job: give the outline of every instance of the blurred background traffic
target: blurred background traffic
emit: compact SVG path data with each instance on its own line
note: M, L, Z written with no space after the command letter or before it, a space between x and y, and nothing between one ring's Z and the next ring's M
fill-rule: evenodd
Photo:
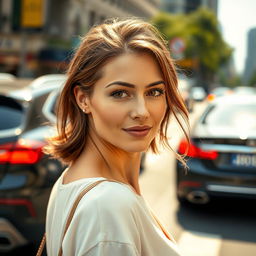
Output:
M0 0L0 255L34 255L36 249L44 231L45 215L49 194L53 184L65 167L59 162L44 154L41 150L46 143L45 137L53 132L52 127L56 122L55 109L61 87L66 81L65 73L70 60L82 37L92 26L114 17L139 17L152 23L158 28L170 48L170 53L177 67L179 82L178 87L189 112L191 129L190 136L190 144L185 140L177 123L172 119L168 131L170 143L174 150L187 156L187 170L176 160L173 153L164 149L157 156L147 151L142 157L140 181L144 196L164 224L174 236L185 256L256 256L256 209L255 205L256 199L256 21L250 24L250 14L254 14L256 10L255 0L238 1L222 0L35 0ZM244 58L238 58L241 49L235 45L238 41L244 42ZM248 25L246 31L240 32L243 23ZM227 33L230 26L233 30L233 38Z

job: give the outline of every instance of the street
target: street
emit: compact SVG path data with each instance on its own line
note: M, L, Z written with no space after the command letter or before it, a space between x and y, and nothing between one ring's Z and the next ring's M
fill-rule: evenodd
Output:
M140 181L142 193L145 199L151 207L153 211L172 235L177 242L184 256L256 256L256 236L255 232L256 228L256 210L249 202L245 201L232 200L215 202L209 206L180 207L175 194L175 168L174 153L164 150L158 155L147 153L144 173L141 176ZM181 133L176 124L171 124L169 131L170 143L175 148L177 147ZM204 103L198 103L190 118L191 124L204 108Z
M73 169L65 176L64 185L85 177L111 177L121 181L131 183L180 248L180 256L256 256L256 46L256 1L188 0L22 0L0 1L0 256L35 255L46 226L46 212L52 221L53 232L47 232L48 240L55 246L60 239L61 223L72 201L58 200L59 194L49 205L49 198L54 184L63 171L71 164ZM105 241L109 242L113 234L99 225L103 234L111 235L94 243L92 233L92 246L85 244L86 249L82 250L89 254ZM189 112L189 122L192 131L181 118L185 107ZM187 169L177 162L177 150L187 161ZM64 190L67 195L64 199L72 199L76 192L74 187ZM149 243L140 239L140 248L136 248L144 255ZM144 152L152 140L158 153ZM68 246L71 256L77 253L78 246ZM142 161L138 162L131 152L142 154ZM136 182L130 172L134 165L136 169ZM157 145L157 135L163 139L163 145ZM164 256L158 247L152 254ZM125 242L133 250L128 241L120 239L120 246ZM125 254L122 248L116 256ZM164 147L164 143L169 144L170 148ZM171 109L175 116L168 114ZM63 208L56 206L60 202Z

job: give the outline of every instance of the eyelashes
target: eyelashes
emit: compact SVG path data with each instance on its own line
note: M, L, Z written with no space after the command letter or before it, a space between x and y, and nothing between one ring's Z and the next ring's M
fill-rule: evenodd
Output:
M117 91L113 91L110 95L111 96L118 99L124 98L129 96L127 91L125 90L115 90Z
M132 94L128 93L130 92L126 90L117 90L113 91L110 95L112 97L117 99L121 99L129 97L132 97ZM160 88L153 88L146 92L146 96L153 97L159 97L165 94L165 90Z
M147 92L148 97L149 96L158 97L164 94L165 92L163 89L159 88L155 88L150 90Z

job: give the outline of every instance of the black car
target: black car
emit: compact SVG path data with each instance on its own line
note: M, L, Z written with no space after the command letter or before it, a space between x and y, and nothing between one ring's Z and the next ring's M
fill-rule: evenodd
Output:
M28 85L25 89L10 92L8 95L0 95L0 203L0 254L4 255L10 252L15 252L11 255L20 255L16 253L20 247L29 248L29 254L34 255L40 241L44 232L45 218L47 203L52 186L65 167L59 161L52 159L42 152L42 147L46 144L45 137L49 135L51 131L50 123L54 122L54 100L56 97L55 89L57 90L65 80L64 76L56 80L53 75L41 77L37 86Z
M256 95L246 96L232 95L218 98L209 105L195 124L191 133L191 142L190 147L185 140L181 140L180 144L178 148L179 153L185 154L186 150L188 149L187 155L188 159L187 164L188 168L187 170L177 161L177 194L178 200L182 203L187 201L198 204L206 204L213 198L241 198L256 199Z

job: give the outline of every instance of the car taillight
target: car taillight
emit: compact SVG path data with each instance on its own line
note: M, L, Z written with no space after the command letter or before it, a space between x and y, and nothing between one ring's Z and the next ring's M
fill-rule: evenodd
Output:
M0 145L0 163L21 164L33 164L37 162L41 158L43 154L42 152L42 148L45 144L44 142L40 141L30 140L24 139L20 139L15 143L13 144L11 143Z
M178 152L187 156L194 158L208 159L213 160L217 158L218 157L218 153L217 152L212 150L213 151L206 151L201 149L197 147L191 142L190 144L184 139L182 139L179 145Z
M207 100L211 102L212 101L217 97L213 94L209 94L207 97Z

